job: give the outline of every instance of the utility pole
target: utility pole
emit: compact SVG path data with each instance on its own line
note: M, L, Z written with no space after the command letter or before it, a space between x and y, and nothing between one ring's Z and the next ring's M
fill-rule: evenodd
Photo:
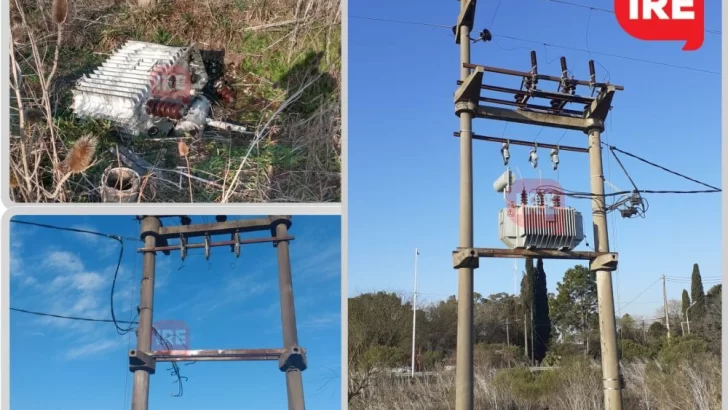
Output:
M508 357L508 361L509 367L511 367L510 350L510 345L509 326L509 320L507 316L506 318L506 335L507 341Z
M458 268L458 301L456 359L456 389L455 410L470 410L474 409L473 328L473 308L474 270L477 266L471 265ZM456 105L456 111L460 121L460 220L459 249L473 249L473 197L472 164L472 121L476 105L468 102ZM472 71L465 65L470 63L470 33L473 27L476 4L476 0L460 0L461 8L455 31L455 39L460 48L460 81L466 81Z
M697 302L695 301L693 301L690 306L686 309L686 320L687 324L688 334L689 336L691 333L690 328L689 313L688 313L690 308L694 306Z
M298 344L289 251L289 242L295 239L287 234L292 220L287 216L273 216L262 218L227 221L223 215L216 223L192 225L189 217L181 216L181 226L163 227L159 216L142 216L141 221L141 237L144 241L144 248L138 249L144 256L136 350L129 350L129 368L134 374L132 410L148 410L150 374L154 374L157 362L206 361L277 361L279 370L285 373L289 410L305 410L301 372L307 368L305 349ZM156 253L161 252L166 255L178 250L183 261L189 249L204 249L206 260L210 257L212 248L229 247L239 258L243 244L271 243L277 248L278 270L283 338L283 348L253 349L172 350L152 351L151 341L153 336L161 337L153 327L153 299ZM257 231L268 231L273 236L241 239L241 234ZM225 241L213 242L211 238L216 235L227 235L232 239ZM188 239L204 237L204 243L190 243ZM178 244L170 245L167 240L178 240Z
M663 273L662 277L663 287L663 293L664 309L665 319L667 331L667 336L668 342L669 342L671 338L671 334L669 318L668 309L668 304L666 290L666 283L665 276Z
M151 348L153 313L153 300L155 273L156 252L151 251L143 253L143 266L138 326L136 331L137 341L136 352L149 352ZM150 375L154 373L156 367L152 365L135 369L131 404L132 410L148 410ZM161 227L161 220L155 216L144 216L141 220L141 238L144 242L146 249L155 249L157 244L157 236Z
M277 219L271 225L276 237L281 239L275 243L277 248L282 327L284 349L293 356L298 352L299 347L298 343L291 271L289 251L289 239L283 239L288 237L288 228L291 220L283 219ZM285 372L288 397L288 410L305 410L303 391L302 378L301 373L303 369L299 363L290 363L280 369Z
M528 350L528 332L527 319L527 315L524 311L524 316L523 320L524 326L524 355L527 359L529 357Z
M414 277L413 305L413 316L412 339L412 345L411 368L411 376L414 377L415 369L415 357L416 335L416 314L417 292L417 265L419 252L417 248L415 250Z
M534 356L534 333L533 312L533 308L531 305L531 315L530 319L531 327L531 363L533 367L535 365Z

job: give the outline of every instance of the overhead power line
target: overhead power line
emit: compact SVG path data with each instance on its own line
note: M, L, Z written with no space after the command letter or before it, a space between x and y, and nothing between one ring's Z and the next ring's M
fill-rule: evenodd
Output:
M721 72L694 67L667 63L659 61L640 58L611 53L595 51L571 46L560 45L541 41L537 41L513 36L492 34L494 38L502 38L555 48L581 52L589 54L597 55L650 64L685 70L716 75L721 75ZM427 26L452 30L452 26L432 23L407 21L373 17L350 15L349 18L354 19L403 24Z
M82 321L92 322L109 323L114 323L114 319L103 319L83 317L72 316L68 316L56 314L33 311L19 308L10 307L9 309L12 311L40 316L57 318L69 320ZM135 321L116 321L117 323L134 324L139 324Z
M124 335L131 331L133 327L131 326L124 328L119 325L120 321L117 321L114 309L114 295L116 283L124 251L124 239L137 241L137 239L124 238L122 236L93 231L82 229L57 226L25 221L11 220L14 223L36 226L49 229L89 234L95 235L115 240L119 243L120 249L116 267L115 270L110 295L110 308L112 320L119 335Z
M615 14L614 10L609 9L580 4L566 1L562 0L545 0L550 2L581 8L588 9L593 11L597 11L611 14ZM709 29L705 29L704 32L711 34L720 35L722 34L720 30Z

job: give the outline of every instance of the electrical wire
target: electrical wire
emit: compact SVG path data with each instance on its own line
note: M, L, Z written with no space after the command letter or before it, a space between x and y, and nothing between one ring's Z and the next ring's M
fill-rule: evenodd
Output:
M499 35L491 34L494 38L498 37L518 41L550 47L609 57L655 65L715 75L721 75L722 72L703 69L695 67L667 63L659 61L627 56L611 53L586 50L581 48L554 44L542 41L533 40L506 35ZM452 26L430 23L399 20L362 16L349 16L350 19L354 19L404 24L427 26L452 30Z
M173 397L181 397L183 394L183 378L186 382L189 378L181 375L179 367L176 362L170 362L172 367L167 370L170 371L170 375L177 378L175 382L178 386L178 393L173 395ZM170 351L173 350L172 345L165 339L161 335L156 329L157 328L152 327L153 334L157 339L160 344L164 346L166 350Z
M51 317L70 320L83 321L91 322L110 323L114 323L114 320L110 319L102 319L82 317L61 315L41 312L34 311L18 308L10 307L9 310L38 316ZM138 324L138 322L134 321L117 321L117 323Z
M569 2L562 0L545 0L551 2L565 5L587 9L594 11L598 11L611 14L616 14L613 10L586 5ZM723 33L719 30L709 29L705 29L704 32L711 34L720 35Z
M704 186L720 193L721 189L686 176L682 174L659 165L638 156L634 154L629 153L618 148L613 146L608 146L610 150L619 152L643 162L667 172L703 186Z
M620 311L624 310L623 309L631 304L637 300L645 293L649 290L660 281L662 280L662 276L650 285L642 292L636 297L632 300L619 308Z
M121 335L125 335L133 329L133 325L126 328L119 326L120 321L117 320L114 309L114 297L115 287L124 251L124 239L129 240L140 241L137 239L125 238L121 236L82 229L57 226L26 221L10 220L13 223L36 226L49 229L80 233L90 234L115 240L120 244L120 249L111 289L110 298L110 307L112 320L118 334Z

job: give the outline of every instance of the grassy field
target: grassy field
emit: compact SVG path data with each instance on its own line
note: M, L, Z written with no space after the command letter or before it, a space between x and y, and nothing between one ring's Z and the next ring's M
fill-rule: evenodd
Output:
M528 410L600 410L604 408L601 386L601 371L598 364L583 360L575 360L554 370L532 373L527 368L495 369L481 366L476 367L475 382L475 409ZM721 406L721 370L719 357L702 357L698 360L667 364L657 361L640 361L623 364L622 370L625 380L623 398L625 410L719 410ZM349 409L356 410L453 410L455 403L455 371L441 371L439 375L425 378L392 377L388 375L378 375L371 378L366 388L350 400Z
M147 8L138 7L135 0L68 0L67 13L63 13L63 0L10 0L12 41L11 52L16 68L10 72L11 94L10 182L11 198L17 202L98 202L101 175L107 167L120 165L109 149L121 143L160 170L174 170L180 166L196 179L165 172L159 177L142 176L140 202L333 202L340 200L340 2L333 0L168 0ZM178 140L161 141L140 136L131 141L122 142L107 122L77 119L69 108L74 82L84 73L92 70L129 39L175 46L197 45L200 49L225 51L225 77L235 93L235 102L213 106L214 119L241 123L256 131L255 135L230 135L208 130L202 138L187 139L189 167L178 151ZM82 156L88 161L77 164L72 161Z

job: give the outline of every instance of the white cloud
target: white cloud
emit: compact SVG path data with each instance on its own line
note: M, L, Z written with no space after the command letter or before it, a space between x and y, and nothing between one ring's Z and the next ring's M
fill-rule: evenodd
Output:
M86 344L76 348L70 349L66 354L66 359L70 360L79 358L81 357L88 358L122 346L127 342L126 338L117 337L119 338L102 340Z
M335 325L340 324L341 320L341 315L337 312L335 313L329 313L317 315L313 317L307 318L301 321L298 328L305 329L321 329L329 327Z
M73 253L65 251L53 251L46 255L43 263L47 268L56 269L62 269L67 271L70 273L76 273L84 271L84 265L80 257Z
M73 282L73 286L77 289L83 291L92 291L100 289L105 283L105 280L99 274L95 273L79 273L72 276Z

